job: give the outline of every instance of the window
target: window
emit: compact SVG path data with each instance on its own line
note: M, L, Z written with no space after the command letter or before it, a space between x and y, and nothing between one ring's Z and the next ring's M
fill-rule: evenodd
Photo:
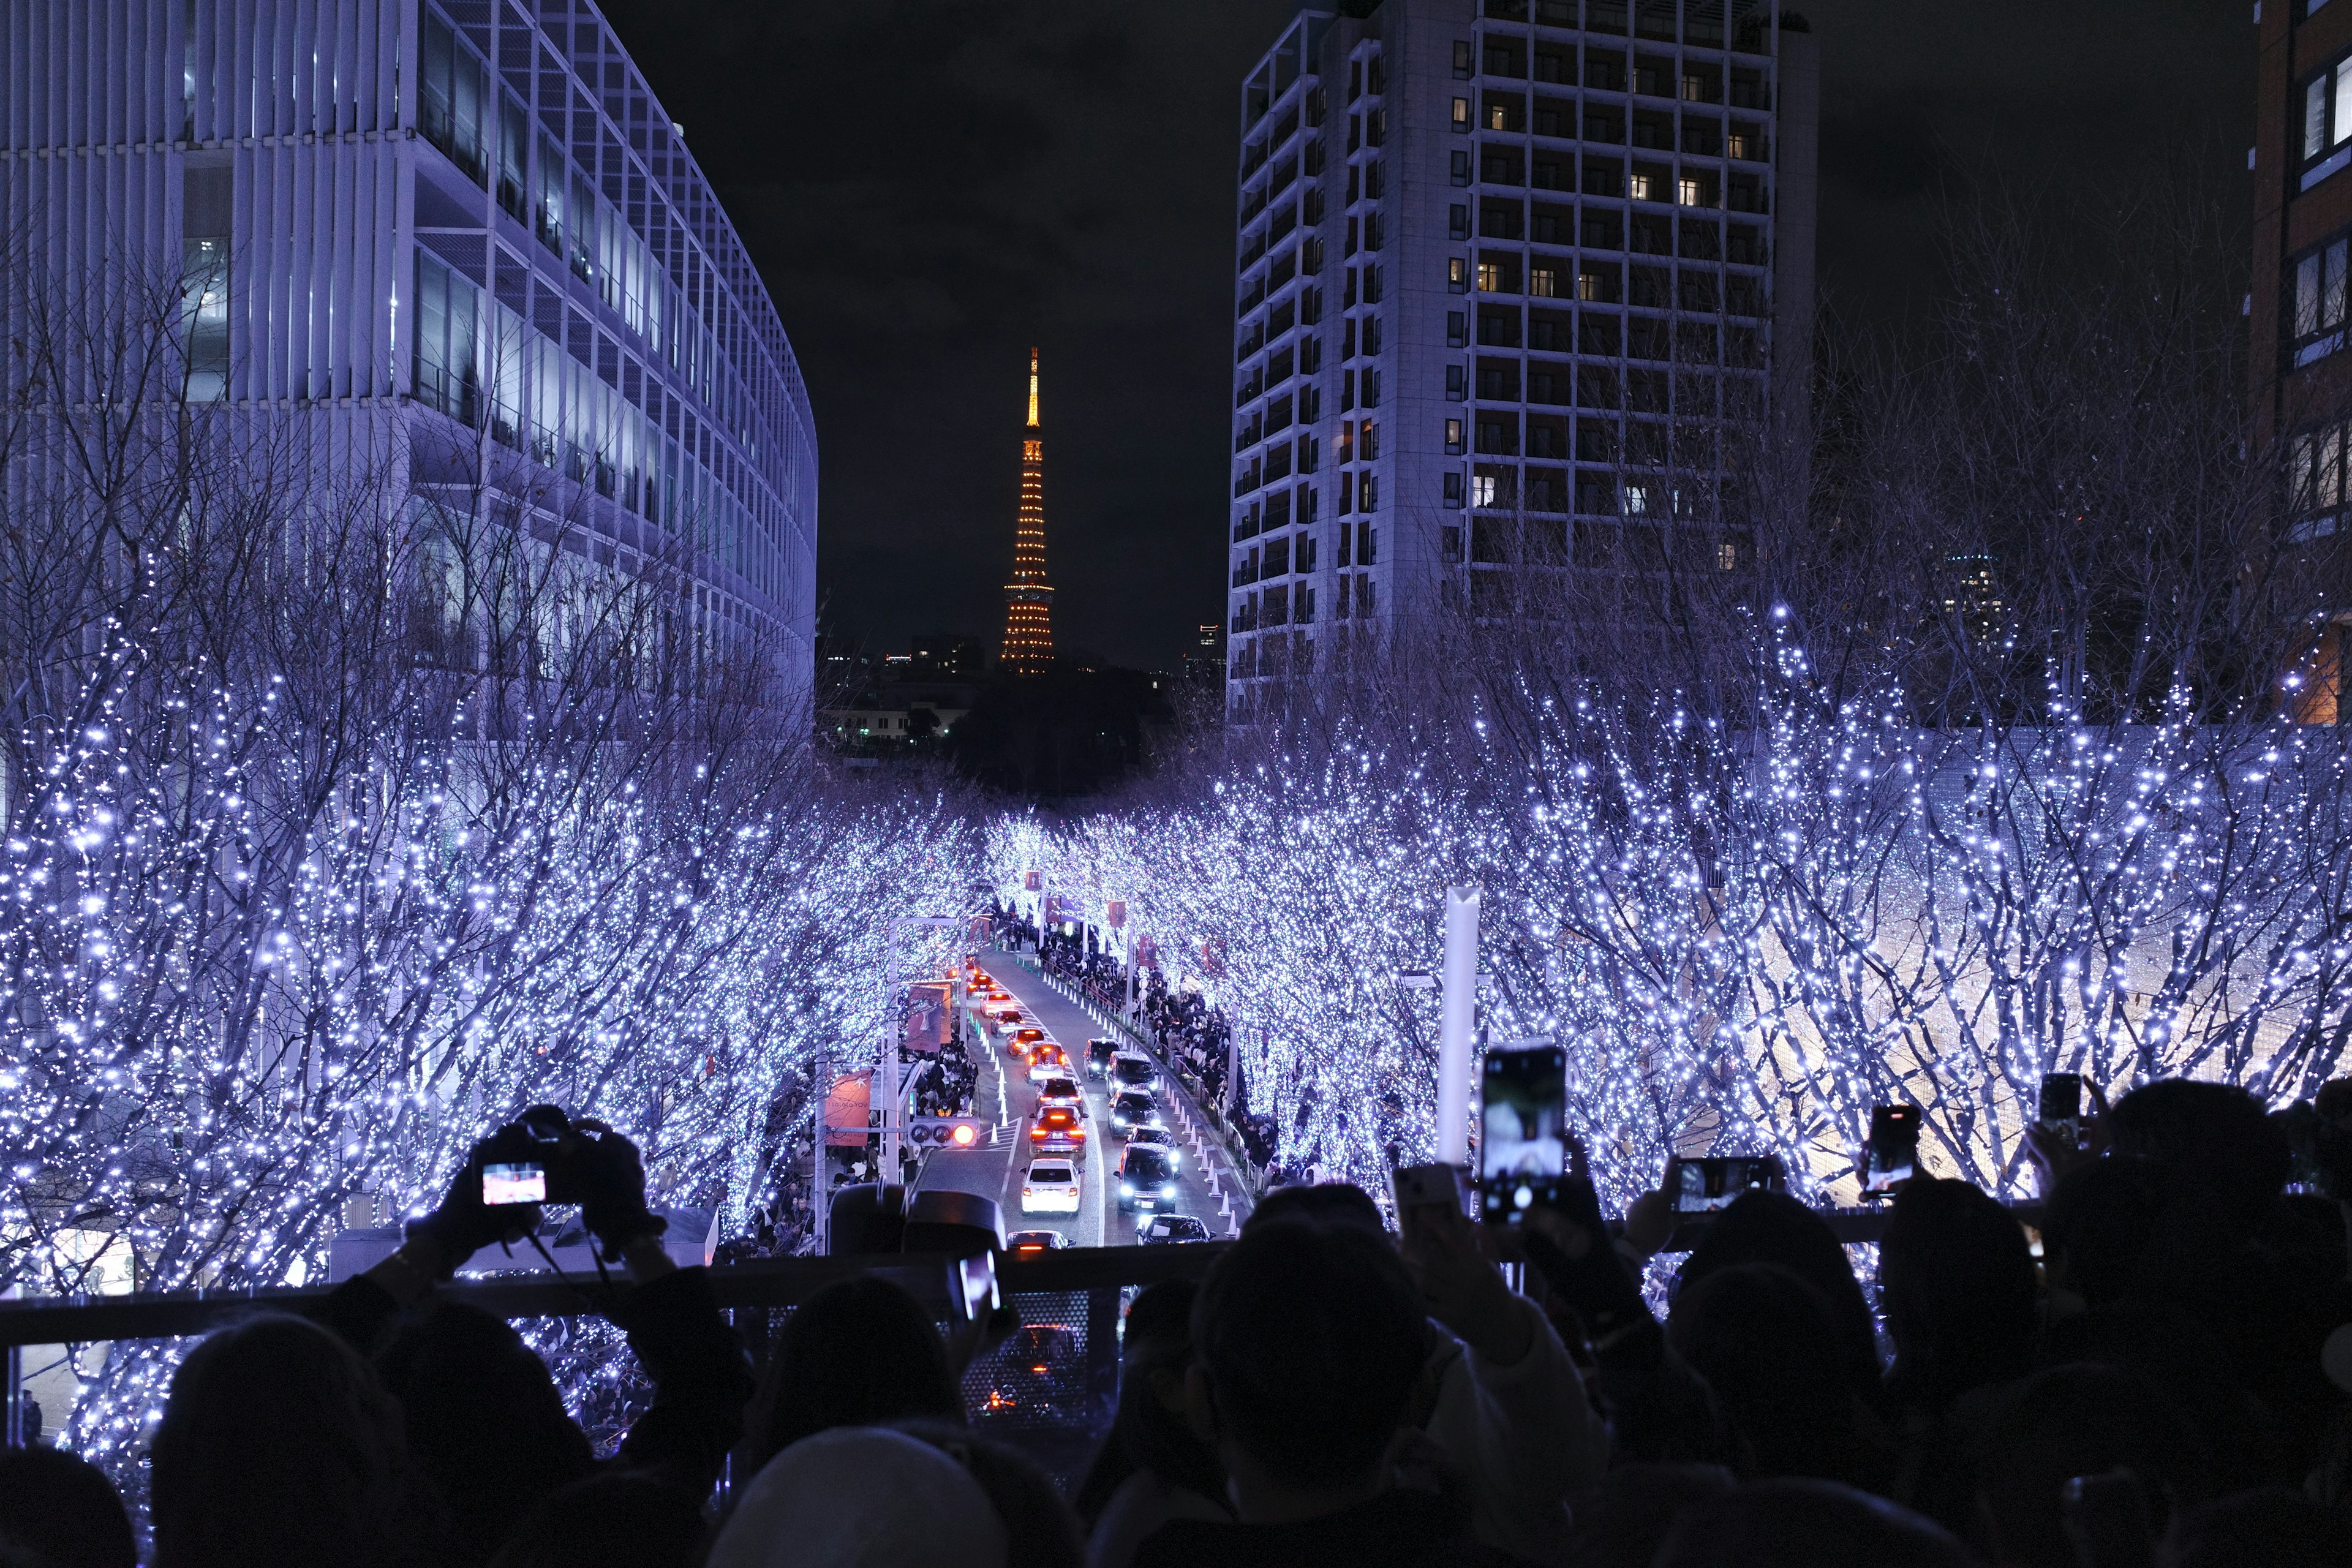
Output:
M1535 267L1530 269L1528 294L1543 297L1558 297L1558 274L1555 268L1549 267Z
M1677 204L1685 206L1700 206L1706 205L1701 179L1691 176L1684 176L1677 180Z
M1456 132L1466 134L1470 129L1470 100L1465 97L1456 97L1452 100L1451 113L1452 129Z
M1368 418L1361 421L1358 449L1360 460L1370 461L1378 458L1378 430L1375 422Z
M1627 179L1627 194L1633 200L1654 200L1652 193L1653 180L1649 174L1636 173L1629 175Z
M1706 101L1705 84L1703 79L1694 74L1683 74L1680 79L1680 97L1686 101Z
M421 248L416 251L416 316L414 327L414 395L421 403L469 425L475 422L478 384L475 359L478 294L472 284Z
M520 223L530 222L527 174L530 135L528 112L520 101L509 93L500 95L497 195L499 205Z
M1377 563L1377 530L1374 524L1366 521L1357 524L1357 552L1359 565L1368 567ZM1369 583L1360 584L1360 596L1369 603Z
M1360 402L1361 406L1370 408L1378 406L1380 394L1380 373L1377 369L1367 368L1360 374Z
M1469 238L1469 221L1467 205L1463 204L1453 204L1449 212L1449 237L1457 240Z
M184 182L183 221L184 273L182 279L185 398L193 403L226 398L230 367L229 257L231 240L233 174L230 165L187 168Z
M1501 291L1503 288L1502 270L1498 262L1482 261L1477 266L1477 289L1483 292Z
M1724 572L1735 571L1738 566L1738 547L1735 542L1727 540L1719 542L1717 549L1717 569Z
M1455 40L1453 46L1453 76L1458 79L1467 79L1473 73L1473 46L1468 40Z
M1446 395L1449 401L1462 402L1467 400L1467 368L1459 364L1447 366L1446 376Z
M1644 515L1649 510L1650 488L1643 484L1628 484L1623 487L1623 510L1628 515Z
M1509 130L1507 108L1504 103L1498 101L1488 104L1486 113L1486 129L1495 132L1504 132Z
M1449 457L1462 455L1465 448L1464 425L1465 421L1459 418L1449 418L1444 421L1444 450Z
M1464 477L1459 471L1452 471L1443 475L1443 498L1444 505L1450 508L1458 509L1464 505Z
M2289 346L2294 365L2305 365L2343 348L2347 295L2346 279L2347 239L2339 237L2291 263L2292 314L2289 330Z
M422 134L478 184L484 183L487 169L483 153L483 114L489 99L486 70L470 52L458 43L448 24L428 7L421 20L419 48L418 110Z
M1448 284L1450 292L1462 293L1467 291L1468 263L1465 258L1450 258L1448 263Z
M1368 471L1358 474L1358 511L1368 512L1378 510L1378 475Z
M1589 271L1580 271L1578 276L1577 286L1577 298L1587 301L1606 302L1607 296L1604 279L1599 274Z
M2347 58L2316 76L2305 85L2303 118L2303 160L2305 166L2300 184L2305 189L2343 167L2351 150L2342 146L2352 135L2352 58Z
M1467 339L1465 312L1457 310L1447 312L1447 341L1450 347L1466 346Z
M1490 507L1496 504L1496 479L1491 475L1481 474L1472 477L1472 502L1474 506Z
M2290 539L2307 539L2333 533L2338 522L2336 514L2345 500L2344 463L2348 426L2341 423L2296 436L2289 444L2288 493L2290 509L2300 519L2290 531Z
M1471 154L1466 151L1456 150L1451 155L1451 183L1456 186L1465 186L1471 183Z

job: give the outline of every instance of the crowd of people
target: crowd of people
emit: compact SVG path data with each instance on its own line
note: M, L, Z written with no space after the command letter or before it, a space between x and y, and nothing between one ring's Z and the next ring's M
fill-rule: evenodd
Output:
M1822 1216L1787 1194L1756 1189L1703 1222L1656 1316L1643 1278L1685 1217L1653 1194L1612 1223L1579 1175L1511 1226L1481 1226L1444 1200L1408 1203L1393 1237L1370 1194L1340 1183L1276 1188L1199 1279L1150 1285L1126 1310L1116 1418L1067 1500L1034 1465L967 1427L959 1373L1018 1323L1003 1310L944 1334L910 1294L877 1275L835 1282L788 1317L758 1379L701 1270L669 1264L627 1140L587 1122L568 1149L587 1227L634 1281L610 1306L655 1394L609 1459L593 1453L541 1363L501 1319L434 1298L433 1284L529 1217L484 1207L472 1166L394 1257L330 1294L310 1317L263 1314L207 1338L179 1367L147 1456L154 1565L278 1564L887 1565L948 1558L978 1568L1554 1564L1554 1568L2220 1568L2352 1563L2352 1248L2336 1160L2300 1158L2287 1128L2242 1090L2176 1079L2139 1087L2095 1121L2082 1148L2049 1146L2039 1258L2015 1215L1970 1184L1919 1175L1896 1191L1869 1289ZM128 1568L135 1554L126 1512L100 1471L48 1448L0 1455L0 1565ZM2324 1127L2352 1125L2352 1105L2321 1102ZM1515 1290L1496 1258L1525 1265Z

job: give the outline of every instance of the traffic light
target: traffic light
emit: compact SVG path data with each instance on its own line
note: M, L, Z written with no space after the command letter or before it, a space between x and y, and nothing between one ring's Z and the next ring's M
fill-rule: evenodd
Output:
M915 1117L909 1119L907 1134L908 1142L919 1151L935 1148L970 1149L985 1145L989 1131L988 1124L980 1117L961 1116L957 1117Z

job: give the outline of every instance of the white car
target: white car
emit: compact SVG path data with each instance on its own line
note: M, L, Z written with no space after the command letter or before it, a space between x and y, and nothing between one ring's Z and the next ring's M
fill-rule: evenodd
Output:
M1022 1213L1077 1213L1080 1202L1080 1177L1076 1163L1068 1159L1039 1158L1033 1162L1023 1182L1021 1204Z
M1028 1081L1034 1086L1053 1079L1071 1079L1073 1069L1056 1042L1047 1039L1038 1043L1054 1048L1048 1051L1038 1051L1034 1044L1031 1047L1033 1058L1027 1069Z
M1053 1105L1066 1105L1082 1119L1086 1113L1086 1102L1074 1079L1066 1071L1043 1078L1037 1081L1037 1109L1041 1111Z

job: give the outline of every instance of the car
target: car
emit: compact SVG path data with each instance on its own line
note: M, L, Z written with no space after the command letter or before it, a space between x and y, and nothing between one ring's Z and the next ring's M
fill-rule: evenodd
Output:
M1150 1058L1139 1052L1125 1049L1114 1055L1106 1075L1109 1082L1127 1087L1152 1090L1158 1087L1159 1073L1156 1066Z
M1119 1091L1111 1100L1110 1118L1113 1128L1123 1134L1138 1126L1150 1124L1157 1120L1158 1107L1156 1099L1147 1090L1130 1089Z
M1049 1229L1034 1229L1013 1232L1007 1238L1005 1251L1019 1257L1034 1257L1045 1252L1070 1247L1075 1245L1064 1233Z
M1069 1158L1039 1158L1034 1160L1023 1181L1021 1202L1022 1213L1076 1213L1079 1208L1081 1180L1076 1163Z
M989 1391L980 1415L983 1419L1020 1422L1025 1418L1066 1419L1072 1406L1083 1403L1085 1369L1076 1332L1071 1328L1047 1323L1024 1323L999 1348L974 1365L972 1371L985 1380Z
M1178 1199L1178 1184L1165 1151L1148 1145L1133 1145L1123 1152L1116 1173L1120 1212L1165 1207Z
M1211 1238L1206 1227L1200 1219L1184 1215L1160 1213L1140 1216L1137 1227L1137 1239L1142 1245L1153 1245L1206 1241Z
M1042 1027L1034 1026L1024 1026L1013 1030L1013 1039L1021 1046L1026 1047L1045 1039L1047 1036Z
M1157 1146L1166 1150L1171 1167L1181 1169L1181 1155L1176 1147L1173 1132L1162 1123L1154 1121L1136 1123L1126 1130L1129 1145Z
M1096 1037L1087 1039L1086 1047L1086 1063L1088 1076L1098 1079L1105 1076L1110 1062L1118 1048L1118 1041L1109 1038Z
M1041 1042L1040 1047L1032 1047L1026 1077L1034 1086L1047 1078L1068 1077L1070 1070L1066 1055L1059 1047L1049 1042Z
M1086 1134L1079 1114L1066 1105L1042 1107L1033 1118L1030 1131L1033 1148L1042 1151L1066 1152L1084 1147Z
M1076 1079L1068 1076L1067 1068L1061 1068L1036 1081L1037 1108L1042 1110L1053 1105L1066 1105L1083 1119L1085 1112L1085 1102Z

